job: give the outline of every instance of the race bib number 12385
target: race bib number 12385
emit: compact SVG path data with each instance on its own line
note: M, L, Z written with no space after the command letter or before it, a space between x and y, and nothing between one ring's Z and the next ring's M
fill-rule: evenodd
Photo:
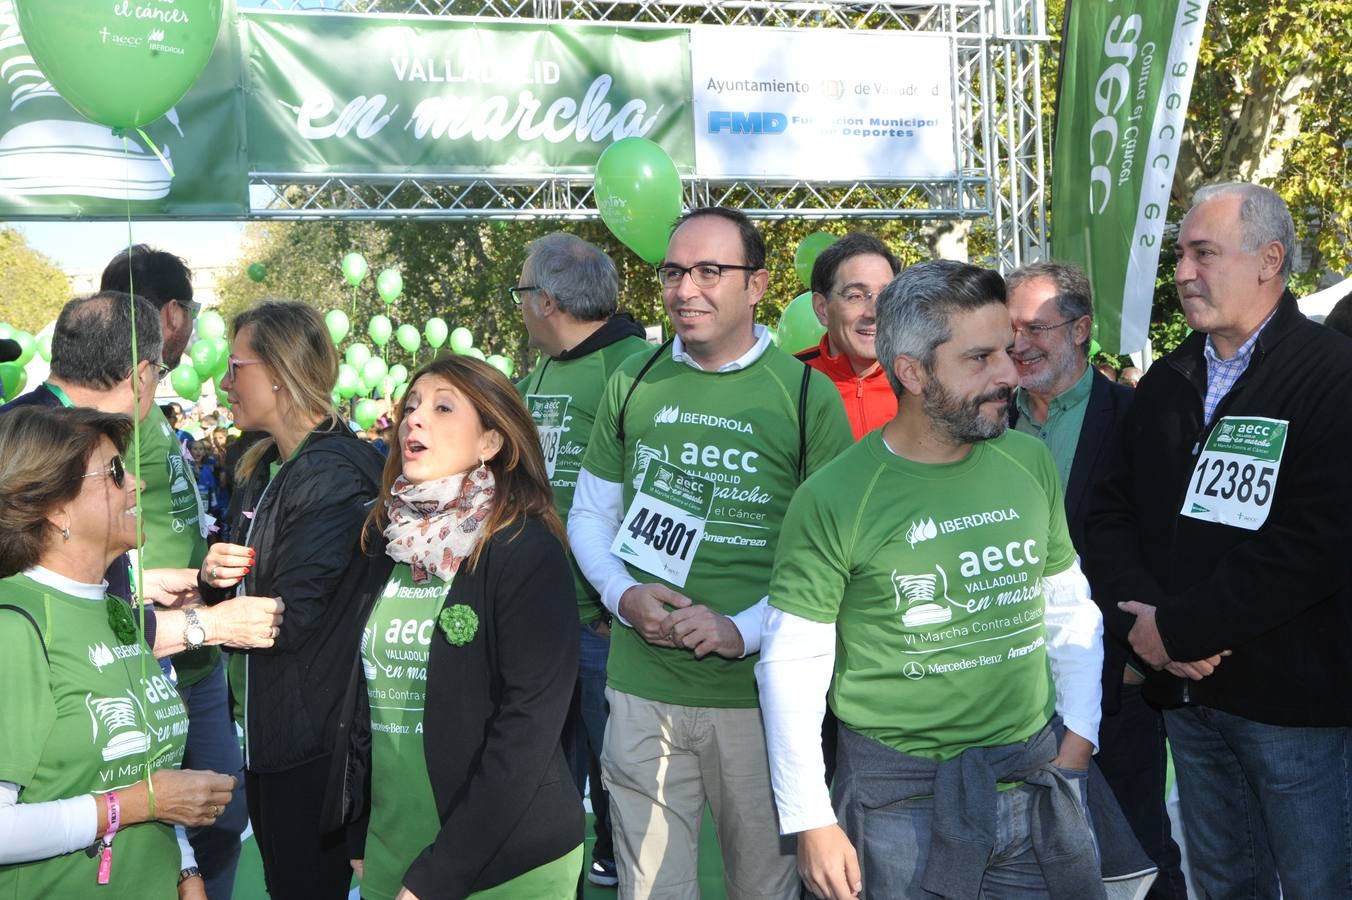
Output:
M1256 531L1266 521L1271 508L1287 436L1288 421L1255 417L1223 417L1212 430L1196 464L1180 513L1184 516Z

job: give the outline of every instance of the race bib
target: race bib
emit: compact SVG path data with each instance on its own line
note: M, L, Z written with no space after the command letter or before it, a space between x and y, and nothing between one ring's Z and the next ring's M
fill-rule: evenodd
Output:
M1287 435L1289 421L1255 417L1223 417L1211 432L1197 462L1180 512L1184 516L1255 531L1264 524L1270 511Z
M648 464L639 488L626 513L610 551L626 562L682 588L700 544L713 499L714 485L710 480L689 474L661 460L653 459Z
M557 461L562 443L567 410L571 397L567 395L541 395L531 394L526 397L527 405L538 431L548 478L553 478Z

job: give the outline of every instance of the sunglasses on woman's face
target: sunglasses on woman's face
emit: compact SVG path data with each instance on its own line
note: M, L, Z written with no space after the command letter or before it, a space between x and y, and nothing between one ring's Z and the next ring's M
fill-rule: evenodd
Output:
M110 458L109 465L105 468L86 473L80 477L84 478L105 476L110 477L116 487L121 488L125 485L126 470L122 459L119 455L115 455Z

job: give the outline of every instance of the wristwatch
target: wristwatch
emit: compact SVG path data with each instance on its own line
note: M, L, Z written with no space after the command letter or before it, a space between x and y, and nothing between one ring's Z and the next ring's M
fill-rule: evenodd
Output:
M188 651L200 649L204 644L206 639L205 630L195 609L189 608L184 610L186 625L184 633L184 642Z
M178 881L180 885L185 881L194 877L203 877L199 867L193 866L181 870L179 874Z

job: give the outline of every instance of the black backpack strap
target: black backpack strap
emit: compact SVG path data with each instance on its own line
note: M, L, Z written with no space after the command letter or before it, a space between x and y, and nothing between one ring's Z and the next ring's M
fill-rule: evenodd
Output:
M803 369L798 406L799 434L799 475L800 483L807 478L807 436L806 409L812 368L805 363Z
M617 416L617 422L616 437L621 447L624 447L626 438L624 425L627 406L637 386L646 374L672 345L673 339L668 339L650 357L639 371L630 386L623 400Z
M7 604L0 604L0 610L11 610L19 614L29 621L37 634L45 657L50 666L50 659L42 632L36 621L33 617L27 610L15 605Z

